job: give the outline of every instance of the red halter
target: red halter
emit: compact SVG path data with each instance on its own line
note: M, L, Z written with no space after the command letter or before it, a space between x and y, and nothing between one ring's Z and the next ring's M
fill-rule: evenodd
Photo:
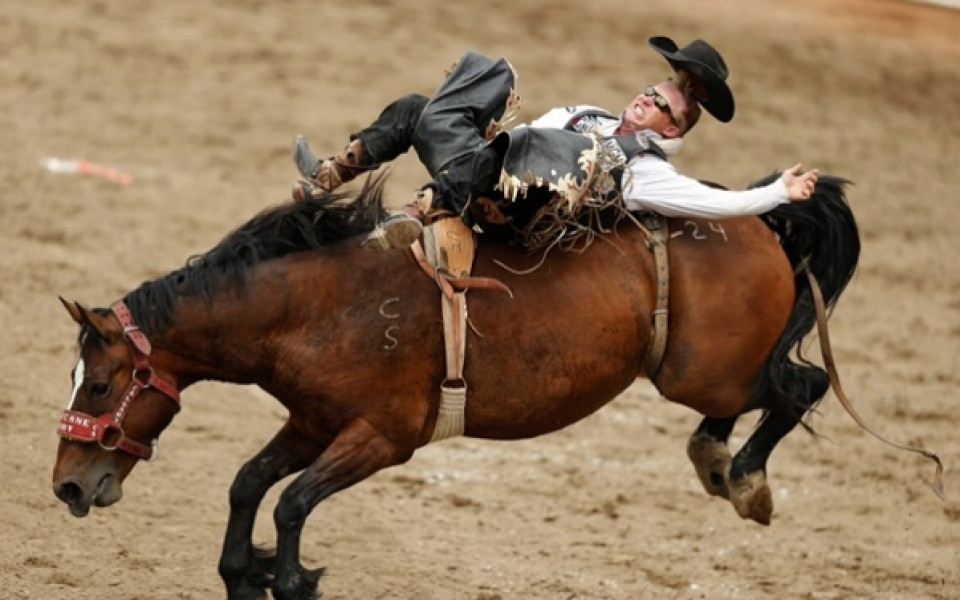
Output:
M79 411L65 410L61 417L57 435L68 440L82 442L98 442L106 451L121 450L145 460L150 460L155 457L156 438L148 446L126 437L122 425L123 420L130 405L144 389L155 388L173 401L180 410L179 393L175 384L169 380L155 373L148 361L152 348L147 338L134 322L128 307L121 301L111 306L111 310L118 319L123 329L123 334L131 349L134 365L131 381L116 408L111 412L95 417ZM116 430L120 435L112 445L105 444L103 440L110 430Z

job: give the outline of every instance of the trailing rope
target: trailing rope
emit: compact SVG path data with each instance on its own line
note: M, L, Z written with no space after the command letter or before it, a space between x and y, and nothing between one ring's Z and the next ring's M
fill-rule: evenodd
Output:
M818 331L821 351L831 386L841 405L861 428L881 441L895 448L919 454L935 462L937 467L934 479L931 486L935 494L945 501L943 477L943 465L937 454L922 448L905 445L891 441L877 432L865 422L842 390L832 353L827 324L826 312L821 290L817 281L808 266L804 264L803 269L806 273L811 289L816 310Z

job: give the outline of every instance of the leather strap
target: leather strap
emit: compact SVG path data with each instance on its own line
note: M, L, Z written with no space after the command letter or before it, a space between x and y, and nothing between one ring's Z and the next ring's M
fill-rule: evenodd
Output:
M652 320L650 342L644 361L644 370L649 379L653 381L661 366L665 353L668 334L669 300L670 284L669 263L667 247L668 231L667 221L662 215L654 214L651 218L651 228L641 227L651 246L654 256L656 279L656 302Z
M943 465L938 455L923 448L908 446L891 441L878 433L864 421L842 389L832 353L832 349L829 338L826 311L819 284L807 265L803 263L800 268L805 271L811 290L815 306L821 353L831 386L840 404L859 426L867 432L882 442L895 448L919 454L933 461L936 465L936 471L931 487L937 496L944 500Z
M442 297L442 314L444 325L446 378L445 383L463 381L463 371L465 360L465 354L467 307L465 291L453 293L452 298Z

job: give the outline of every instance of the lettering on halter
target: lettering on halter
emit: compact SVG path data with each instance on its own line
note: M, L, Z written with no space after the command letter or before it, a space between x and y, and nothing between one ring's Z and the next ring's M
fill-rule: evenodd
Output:
M671 239L686 235L685 229L690 228L689 235L695 240L703 240L708 239L710 232L718 234L722 237L725 242L730 241L722 224L714 221L707 221L707 230L702 230L700 224L692 220L688 220L683 223L681 228L674 231L669 235Z
M75 413L70 413L64 415L61 421L60 428L61 432L68 435L72 434L76 428L82 428L85 430L91 430L94 425L94 419L88 416Z
M384 338L388 341L383 346L383 350L394 350L399 344L398 339L392 334L399 330L399 324L389 324L384 333ZM385 300L379 307L378 312L384 318L390 320L395 320L400 318L400 312L388 312L388 307L393 304L399 303L399 297L392 297Z

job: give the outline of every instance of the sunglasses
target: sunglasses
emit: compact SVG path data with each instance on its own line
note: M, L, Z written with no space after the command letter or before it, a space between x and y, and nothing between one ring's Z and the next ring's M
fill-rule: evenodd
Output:
M667 114L673 124L679 126L676 120L672 110L666 98L656 90L653 85L647 85L642 93L646 96L652 98L654 103L658 109Z

